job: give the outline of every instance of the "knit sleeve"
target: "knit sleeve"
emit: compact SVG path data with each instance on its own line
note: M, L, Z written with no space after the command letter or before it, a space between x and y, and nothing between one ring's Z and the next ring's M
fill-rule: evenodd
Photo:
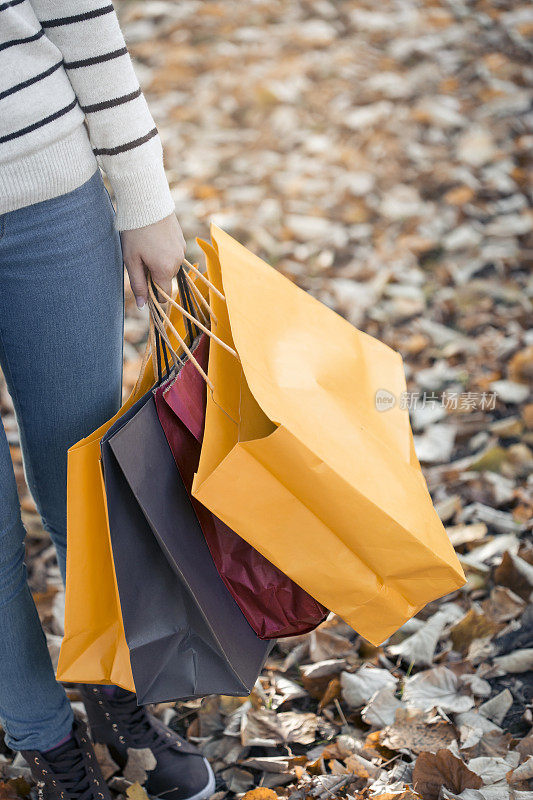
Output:
M93 150L99 164L108 177L114 192L117 206L117 226L119 230L138 228L159 221L174 211L174 205L164 170L162 146L158 132L136 78L113 5L107 0L30 0L47 37L57 46L64 60L64 66L85 117Z

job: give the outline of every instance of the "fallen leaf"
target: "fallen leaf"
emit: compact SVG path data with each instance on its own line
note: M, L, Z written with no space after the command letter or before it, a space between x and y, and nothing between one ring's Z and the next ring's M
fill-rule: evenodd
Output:
M524 611L525 605L525 601L507 587L503 586L496 586L492 590L488 599L483 602L482 606L486 615L497 623L507 622L518 617Z
M483 756L503 756L509 751L511 744L512 738L511 734L496 730L492 730L484 733L480 736L478 741L470 747L465 747L461 746L461 751L467 759Z
M278 713L265 709L249 711L243 719L243 724L241 730L241 741L243 746L275 746L279 743L295 742L301 744L310 744L314 742L318 719L314 713L284 712Z
M461 793L466 789L479 789L483 784L482 779L465 765L463 761L455 756L449 750L441 749L436 754L423 752L418 757L413 772L413 785L416 791L422 795L425 800L438 800L440 792L442 786L457 794Z
M247 791L254 783L254 777L252 773L237 766L231 766L221 772L229 791L238 794Z
M277 794L271 789L266 789L262 786L260 786L256 789L252 789L244 795L243 794L242 800L278 800Z
M329 683L325 691L320 700L318 707L319 712L336 699L341 696L341 685L339 677L334 677Z
M447 748L452 742L456 741L456 734L452 724L441 719L435 720L430 714L414 709L402 709L397 712L395 721L381 732L380 740L383 745L391 750L399 751L404 749L417 753L426 751L434 753L441 749Z
M129 800L149 800L148 796L145 789L138 783L134 783L126 788L126 794Z
M352 754L346 758L345 764L348 771L358 777L369 778L376 778L380 774L381 769L369 761L358 754Z
M0 782L0 800L18 800L19 796L17 792L13 786L10 782Z
M6 785L13 789L16 793L18 797L27 798L31 793L31 787L24 777L16 777L9 780Z
M321 626L309 634L309 650L312 661L318 662L348 654L353 650L353 644L349 639L327 628L322 628Z
M275 674L271 677L270 682L273 692L267 692L270 702L270 708L277 709L286 702L290 702L307 695L307 691L298 684L282 675Z
M157 765L157 761L151 749L147 748L134 748L128 747L127 751L128 757L127 763L123 771L124 778L134 784L144 784L148 777L147 772L154 769Z
M470 609L464 617L451 628L450 635L454 649L459 652L466 654L473 641L487 636L491 636L501 629L501 625L495 622L485 615L477 613L474 609Z
M468 763L469 769L479 775L485 785L490 785L506 780L507 775L512 769L518 765L519 758L519 754L511 751L503 757L484 756L471 759Z
M510 784L532 779L533 777L533 756L529 756L520 766L516 767L513 771L507 778Z
M405 680L402 700L406 705L428 711L436 706L446 712L466 712L475 705L472 698L460 692L460 684L456 675L445 666L439 666L432 669L421 672Z
M119 771L119 767L112 758L108 748L105 744L95 742L94 745L95 755L105 780L107 780Z
M531 734L525 737L516 744L516 749L520 754L521 761L526 760L529 756L533 756L533 732Z
M533 590L533 567L527 561L512 553L506 551L499 566L494 571L494 579L495 583L506 586L523 599L527 601Z
M446 531L452 544L456 548L462 545L480 541L484 539L487 534L487 525L481 521L480 523L464 524L446 527Z
M449 623L462 617L465 612L458 606L451 604L448 607L437 612L416 632L399 644L389 647L388 651L393 655L399 655L408 662L420 665L428 665L432 663L438 642L445 628Z
M524 673L533 670L533 648L526 648L528 649L516 650L506 655L505 655L494 658L494 664L501 668L504 672L515 673Z
M346 661L343 659L331 659L314 664L304 665L300 668L303 686L308 693L316 699L321 700L330 683L346 666Z
M500 726L513 703L513 697L511 693L508 689L505 689L486 702L479 706L478 710L479 714L483 715Z
M396 712L402 705L400 700L396 697L394 688L390 686L385 686L374 694L367 705L363 709L361 713L362 719L369 725L380 727L384 727L390 725L394 722Z
M354 673L342 672L340 677L343 700L352 707L356 708L368 702L376 691L387 686L392 688L396 686L398 680L387 670L373 667L367 664L365 664Z
M303 756L301 757L279 756L258 756L244 759L240 764L245 767L262 770L266 772L279 773L285 773L289 771L294 764L305 764L307 759Z

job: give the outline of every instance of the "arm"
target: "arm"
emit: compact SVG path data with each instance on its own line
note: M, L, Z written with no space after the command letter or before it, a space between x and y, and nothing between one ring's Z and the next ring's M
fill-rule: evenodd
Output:
M117 206L116 224L121 233L124 259L138 304L147 298L145 269L149 269L156 281L169 291L170 281L183 259L185 245L179 224L174 213L174 205L164 171L161 141L145 100L140 90L114 9L109 0L30 0L34 10L42 25L46 35L59 49L64 59L64 66L85 116L90 139L97 161L108 177L114 192Z

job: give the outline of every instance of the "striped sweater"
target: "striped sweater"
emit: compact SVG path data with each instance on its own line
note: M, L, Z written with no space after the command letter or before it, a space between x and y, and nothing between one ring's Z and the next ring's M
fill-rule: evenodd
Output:
M137 228L156 222L173 212L174 206L164 171L160 138L136 78L111 0L0 0L0 214L72 191L86 181L100 165L107 176L114 192L117 208L116 224L119 230Z

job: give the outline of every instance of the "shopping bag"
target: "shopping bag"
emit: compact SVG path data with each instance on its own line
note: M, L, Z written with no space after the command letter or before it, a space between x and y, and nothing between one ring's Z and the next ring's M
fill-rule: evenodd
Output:
M405 385L401 356L384 344L357 329L262 261L215 225L210 226L213 246L199 241L207 257L208 274L217 291L210 290L210 303L217 321L211 326L219 338L237 351L238 359L215 342L211 342L208 376L213 389L208 391L202 452L192 491L197 499L323 605L333 611L373 644L381 643L428 602L463 586L466 578L432 502L414 450L407 410L398 402ZM389 410L381 411L376 397L390 397Z
M126 412L154 384L155 376L149 346L147 346L136 385L116 415L92 433L71 447L68 452L67 489L67 555L65 631L60 653L57 674L59 680L73 682L115 684L131 691L135 690L128 649L124 633L109 538L106 504L101 468L100 440L110 426ZM172 307L169 316L177 330L186 336L183 316ZM205 293L204 283L199 281L198 290ZM179 346L172 333L170 338L175 347Z
M219 574L250 624L259 637L269 639L301 634L312 630L326 618L328 611L214 515L193 497L192 504ZM186 489L190 493L194 476L199 460L205 415L206 383L190 359L173 378L155 391L155 400L158 416ZM209 348L209 336L203 333L194 354L201 367L207 371ZM181 301L188 307L187 299L182 296Z
M111 545L124 628L138 703L159 702L216 693L231 695L249 695L272 644L258 639L218 574L187 492L183 484L156 412L153 387L135 403L103 436L101 446Z

